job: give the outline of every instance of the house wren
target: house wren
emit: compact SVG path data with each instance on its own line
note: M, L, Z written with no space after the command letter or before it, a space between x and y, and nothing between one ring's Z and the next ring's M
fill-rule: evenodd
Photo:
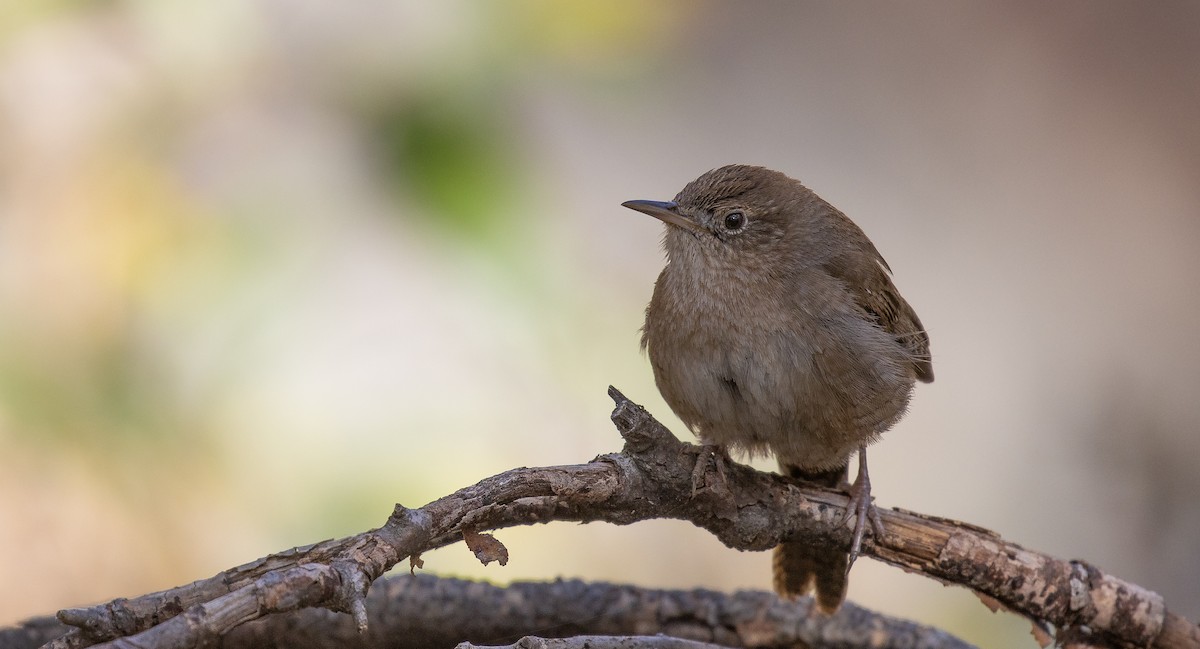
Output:
M794 597L815 589L818 606L832 613L845 597L847 571L857 555L867 522L882 531L871 501L865 449L904 415L915 380L933 381L928 338L919 318L893 285L888 265L858 225L796 180L763 167L732 165L709 171L690 183L670 202L635 200L622 205L662 220L667 225L664 245L669 260L656 281L642 334L642 348L647 349L658 388L672 409L703 443L750 454L774 454L785 474L829 487L846 483L849 457L857 450L860 462L845 521L856 520L851 551L786 541L774 550L774 586L781 595Z

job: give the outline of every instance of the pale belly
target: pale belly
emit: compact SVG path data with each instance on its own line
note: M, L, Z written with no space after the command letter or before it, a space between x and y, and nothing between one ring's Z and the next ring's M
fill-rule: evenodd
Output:
M843 465L861 445L872 443L904 413L913 381L897 344L895 355L877 353L886 336L863 322L851 320L816 331L736 332L718 339L674 335L659 346L653 335L647 341L658 387L671 407L704 444L716 444L753 455L773 455L782 462L808 469L828 469ZM875 352L867 354L855 342L866 340Z

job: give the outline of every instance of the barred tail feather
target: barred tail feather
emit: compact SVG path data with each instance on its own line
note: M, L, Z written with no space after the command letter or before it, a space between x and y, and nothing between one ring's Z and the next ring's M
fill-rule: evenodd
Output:
M834 547L791 541L785 541L773 550L773 583L775 591L782 597L792 599L813 592L817 605L824 613L831 614L837 610L845 598L847 587L848 555L846 551ZM795 466L781 464L781 469L785 475L817 485L835 487L847 480L847 465L830 471L805 471Z

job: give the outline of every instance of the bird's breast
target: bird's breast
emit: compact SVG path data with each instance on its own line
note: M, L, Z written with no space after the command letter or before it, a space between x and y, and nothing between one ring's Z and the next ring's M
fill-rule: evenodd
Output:
M906 383L895 363L867 361L877 355L864 354L859 341L875 342L878 332L869 324L841 309L815 310L777 290L731 286L728 282L690 283L683 289L673 285L664 271L647 312L646 342L657 385L671 409L706 443L721 444L753 454L773 454L806 468L837 466L861 444L878 434L904 411L911 379Z

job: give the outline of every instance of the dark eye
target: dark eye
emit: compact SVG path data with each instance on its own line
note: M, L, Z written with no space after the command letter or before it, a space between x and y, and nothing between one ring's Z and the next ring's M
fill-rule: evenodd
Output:
M727 230L734 231L740 230L744 226L746 219L744 213L740 211L734 211L727 214L724 219L724 226Z

